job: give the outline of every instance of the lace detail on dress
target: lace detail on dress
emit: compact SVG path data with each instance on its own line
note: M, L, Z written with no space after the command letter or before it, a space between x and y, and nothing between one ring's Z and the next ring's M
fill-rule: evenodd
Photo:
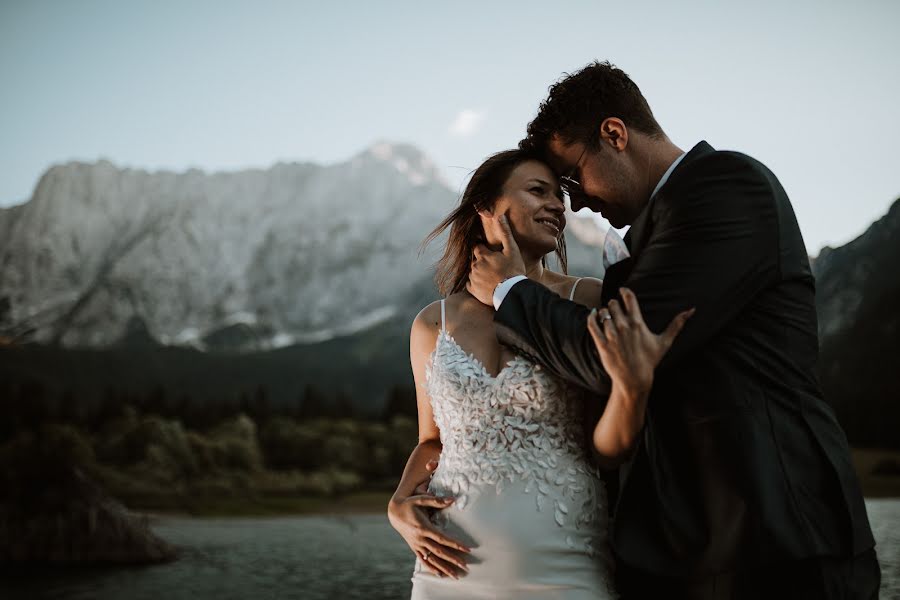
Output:
M426 369L426 389L430 396L435 421L439 428L443 447L439 464L430 486L434 493L454 495L457 509L464 510L474 495L493 487L499 495L507 482L525 481L525 492L534 493L537 511L549 509L558 525L574 524L588 532L592 530L606 502L604 488L599 485L597 471L587 456L580 401L568 386L548 374L540 367L519 356L510 361L495 378L478 359L464 351L443 327ZM592 536L586 535L582 545L592 556L595 552ZM577 543L568 536L567 544L574 549Z

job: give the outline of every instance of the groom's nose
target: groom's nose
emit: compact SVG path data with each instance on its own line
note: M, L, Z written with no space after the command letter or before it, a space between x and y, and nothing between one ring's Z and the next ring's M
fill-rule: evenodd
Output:
M584 197L582 194L575 192L577 193L570 193L569 196L571 208L572 212L576 212L585 207Z

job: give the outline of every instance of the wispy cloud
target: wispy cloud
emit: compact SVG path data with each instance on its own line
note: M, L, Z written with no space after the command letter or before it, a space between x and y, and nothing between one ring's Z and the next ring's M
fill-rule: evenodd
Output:
M464 109L458 113L449 128L449 133L454 136L461 137L469 137L477 133L485 117L486 111L482 110L468 109Z

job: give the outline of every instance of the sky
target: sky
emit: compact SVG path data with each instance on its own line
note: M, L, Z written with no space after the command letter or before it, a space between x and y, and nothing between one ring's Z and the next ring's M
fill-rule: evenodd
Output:
M342 162L380 140L414 144L434 160L454 189L461 189L467 175L490 153L516 145L551 83L593 60L610 60L636 80L668 137L685 151L702 139L721 149L740 150L762 161L776 173L791 198L810 254L850 241L885 212L900 193L900 3L894 0L844 1L530 2L426 2L108 1L0 0L0 207L26 202L41 174L55 163L104 160L134 168L228 170L269 166L280 161Z

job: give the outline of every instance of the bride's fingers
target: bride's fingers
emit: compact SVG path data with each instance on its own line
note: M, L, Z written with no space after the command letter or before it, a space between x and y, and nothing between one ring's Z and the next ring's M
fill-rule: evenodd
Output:
M676 315L664 331L660 336L660 340L663 348L663 354L668 351L672 344L683 328L688 319L695 313L696 309L692 308Z
M432 553L436 555L460 569L464 571L468 571L464 559L451 549L443 545L434 542L433 540L425 539L422 544Z
M643 323L643 318L636 295L628 288L620 288L620 293L625 307L631 320L636 324Z
M469 553L471 549L447 536L435 528L430 523L425 526L424 536L442 545L459 551L463 553Z
M440 559L436 557L427 549L424 548L420 553L420 560L425 567L436 576L442 578L447 576L450 574L439 563Z
M425 546L427 554L427 559L425 562L439 571L440 571L441 576L449 576L457 579L456 569L452 564L434 553L432 549L426 545Z
M438 568L431 564L430 560L425 559L426 554L425 553L429 551L423 548L416 552L423 566L434 575L438 577L443 577L443 574ZM430 553L428 556L430 557Z
M603 348L605 350L606 338L604 333L598 322L599 316L597 310L593 309L587 318L587 326L590 334L598 350L598 354Z
M608 304L607 309L612 319L612 323L616 327L610 329L617 329L622 330L630 328L630 320L627 315L622 309L620 303L616 300L611 300ZM610 334L608 329L606 330L608 338Z

